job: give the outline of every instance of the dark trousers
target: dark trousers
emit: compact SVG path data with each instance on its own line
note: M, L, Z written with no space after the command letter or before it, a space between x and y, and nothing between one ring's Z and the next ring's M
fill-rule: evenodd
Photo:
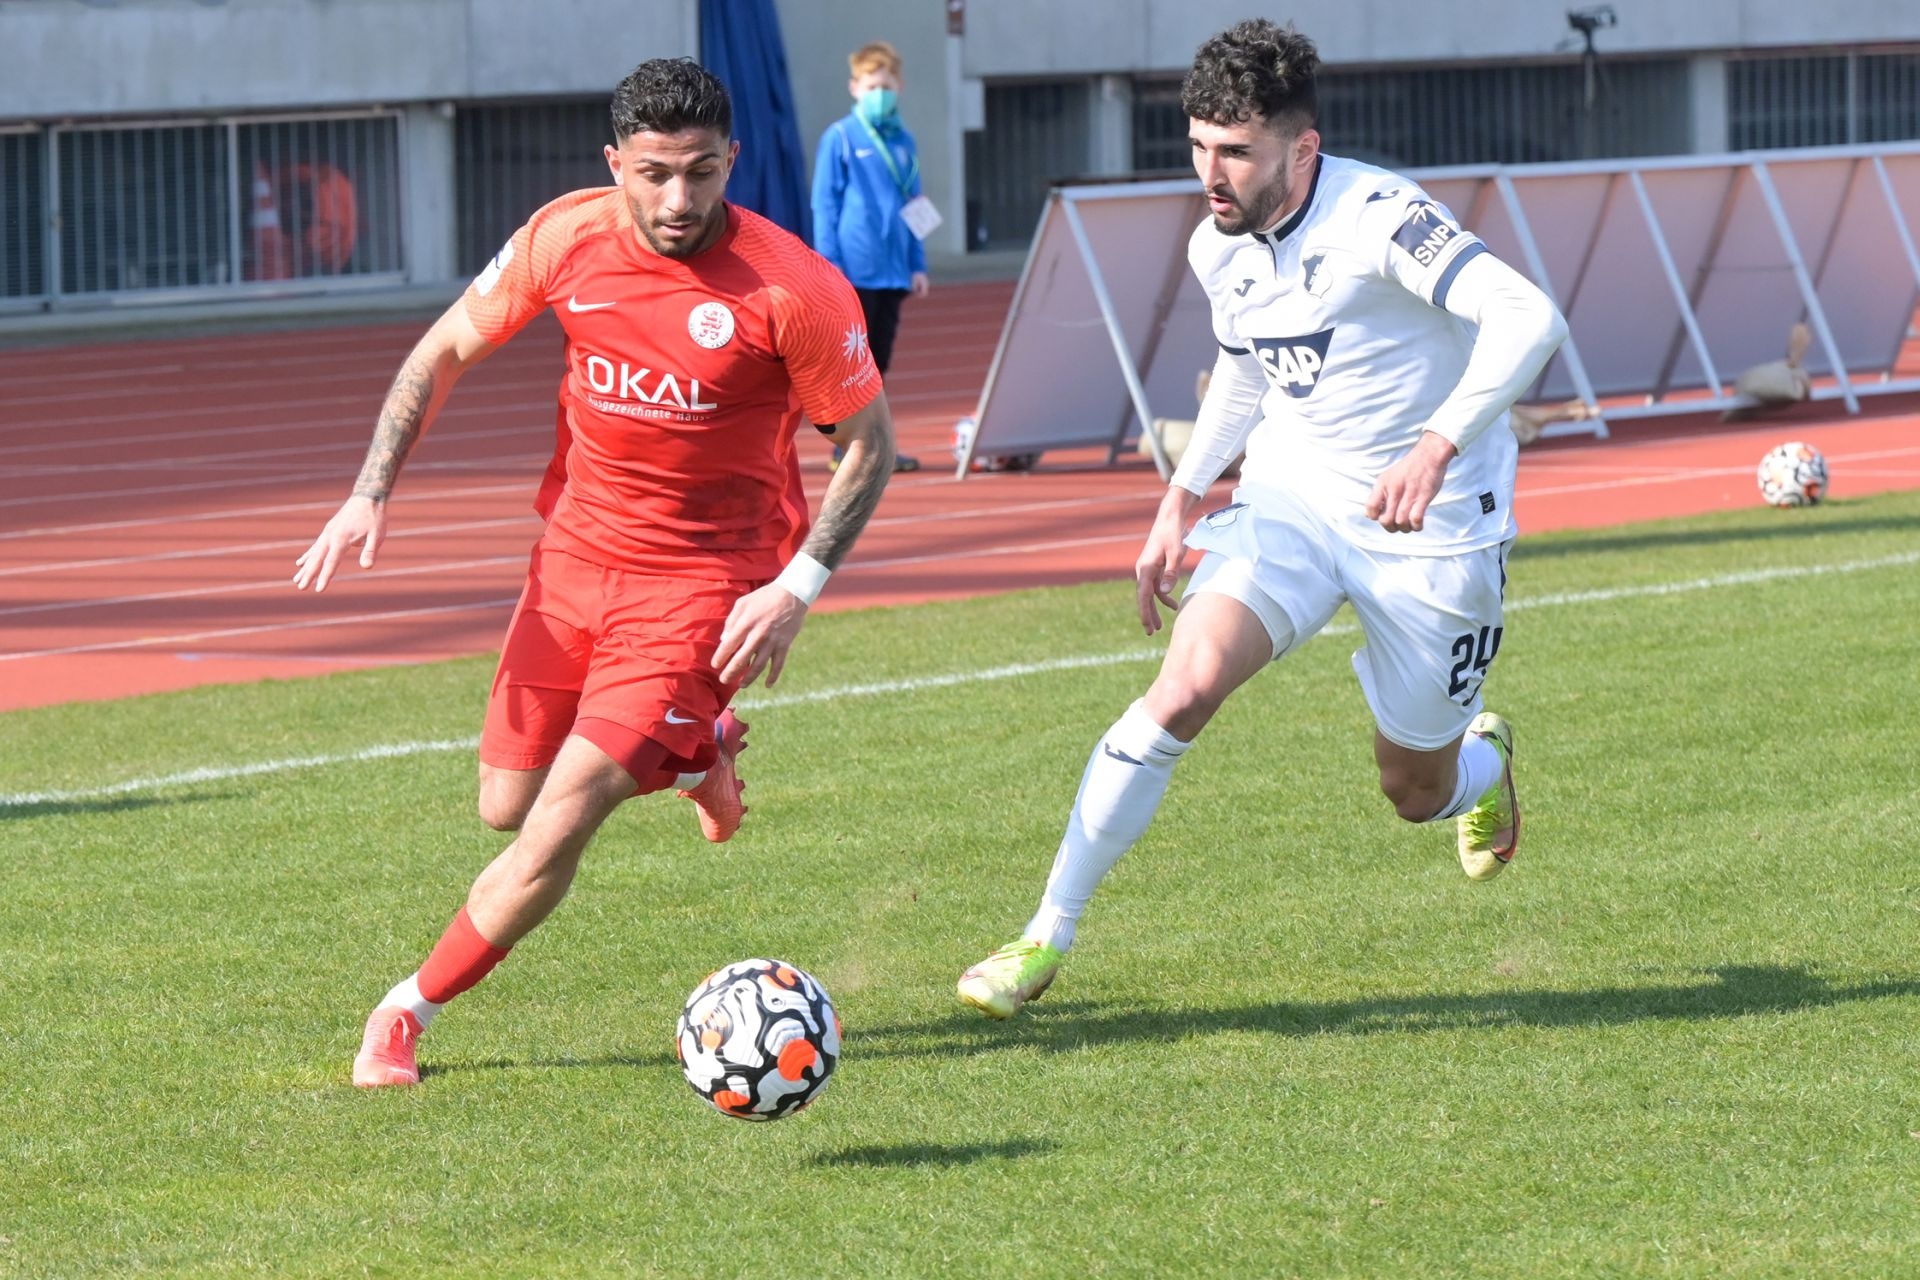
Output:
M896 334L898 330L902 303L910 291L903 289L873 289L857 288L856 292L864 313L870 348L876 365L883 377L888 369Z

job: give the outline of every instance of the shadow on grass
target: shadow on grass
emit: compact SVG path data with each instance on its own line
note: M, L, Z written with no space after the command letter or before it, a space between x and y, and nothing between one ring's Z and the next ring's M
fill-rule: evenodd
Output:
M1661 1020L1711 1020L1820 1008L1849 1002L1920 995L1920 980L1889 981L1837 986L1797 967L1731 966L1711 970L1706 980L1684 985L1602 988L1584 991L1526 990L1450 995L1414 995L1332 1003L1276 1003L1224 1008L1109 1007L1086 1001L1042 1002L1029 1007L1016 1023L1000 1027L967 1012L924 1023L902 1023L848 1031L848 1054L864 1057L937 1058L1035 1048L1061 1053L1107 1043L1177 1040L1235 1031L1300 1037L1325 1034L1361 1035L1508 1027L1597 1027Z
M1058 1145L1050 1140L1030 1139L1013 1139L995 1143L956 1144L912 1143L857 1147L815 1155L809 1163L819 1167L863 1167L882 1168L955 1167L989 1159L1011 1159L1051 1153Z
M543 1059L520 1059L498 1058L466 1060L429 1060L419 1063L422 1080L435 1076L480 1071L513 1071L599 1068L628 1068L642 1070L661 1070L671 1067L677 1069L677 1062L671 1053L651 1054L605 1054L586 1057L570 1057Z
M142 796L130 795L92 799L30 801L22 803L0 803L0 822L23 820L37 817L106 814L135 811L162 805L176 805L186 803L203 803L215 800L232 798L233 793L204 793L167 796Z
M1515 565L1588 553L1747 543L1763 544L1783 539L1803 539L1811 533L1824 534L1891 532L1920 532L1920 516L1860 516L1809 523L1793 511L1780 511L1778 521L1770 526L1678 531L1659 530L1597 531L1587 534L1557 534L1549 539L1519 541L1510 560ZM1846 506L1846 502L1830 502L1828 506Z

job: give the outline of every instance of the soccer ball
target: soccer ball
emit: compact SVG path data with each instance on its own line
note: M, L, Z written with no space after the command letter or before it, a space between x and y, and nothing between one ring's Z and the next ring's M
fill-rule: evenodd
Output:
M676 1027L676 1051L685 1076L694 1091L724 1114L752 1121L776 1120L802 1109L823 1091L840 1055L840 1024L825 990L815 978L790 964L770 959L749 959L730 964L709 975L689 996Z
M1774 507L1795 507L1813 505L1824 496L1828 482L1828 470L1824 457L1811 445L1795 441L1780 444L1769 451L1760 462L1757 473L1758 486L1765 501Z

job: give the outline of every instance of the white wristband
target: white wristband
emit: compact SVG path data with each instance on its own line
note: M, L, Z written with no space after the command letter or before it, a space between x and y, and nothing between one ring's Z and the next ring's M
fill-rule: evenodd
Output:
M774 582L806 605L812 606L829 579L831 572L829 568L805 552L800 552L786 565Z

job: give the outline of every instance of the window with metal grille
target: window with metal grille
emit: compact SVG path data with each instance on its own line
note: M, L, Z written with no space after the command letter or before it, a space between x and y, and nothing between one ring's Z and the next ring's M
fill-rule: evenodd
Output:
M1742 58L1728 64L1727 87L1730 146L1736 150L1897 141L1920 138L1920 54L1910 51L1856 52L1834 55L1796 55Z
M63 126L53 131L59 245L57 293L70 294L180 288L229 283L231 277L229 156L223 127L213 124Z
M1085 174L1088 168L1089 90L1085 81L989 85L985 87L985 129L965 135L968 246L975 248L1024 245L1030 240L1052 183Z
M1639 155L1665 155L1688 151L1688 65L1681 59L1603 60L1595 64L1590 107L1587 69L1578 63L1500 67L1414 67L1376 71L1324 71L1319 78L1319 131L1328 151L1399 169ZM1177 79L1150 79L1136 83L1133 98L1133 162L1139 171L1188 168L1187 120Z
M45 138L38 130L30 128L0 129L0 302L34 299L47 291L44 257L45 207Z
M455 172L458 262L463 271L478 271L529 217L543 205L568 192L612 182L601 148L612 140L606 97L592 99L462 106L455 117Z
M245 280L304 279L334 276L390 275L402 271L398 117L385 114L363 117L278 119L238 123L235 136L238 187L246 193L241 261Z
M1563 64L1322 71L1317 87L1322 145L1331 153L1399 168L1490 163L1521 163L1685 152L1689 142L1688 69L1684 60L1603 60L1595 65L1591 80L1580 62ZM1178 80L1155 79L1136 82L1134 115L1134 161L1137 170L1183 169L1188 165L1187 120L1180 106Z
M219 287L243 283L397 276L402 271L398 119L393 113L58 126L51 131L57 274L49 291L61 296Z

